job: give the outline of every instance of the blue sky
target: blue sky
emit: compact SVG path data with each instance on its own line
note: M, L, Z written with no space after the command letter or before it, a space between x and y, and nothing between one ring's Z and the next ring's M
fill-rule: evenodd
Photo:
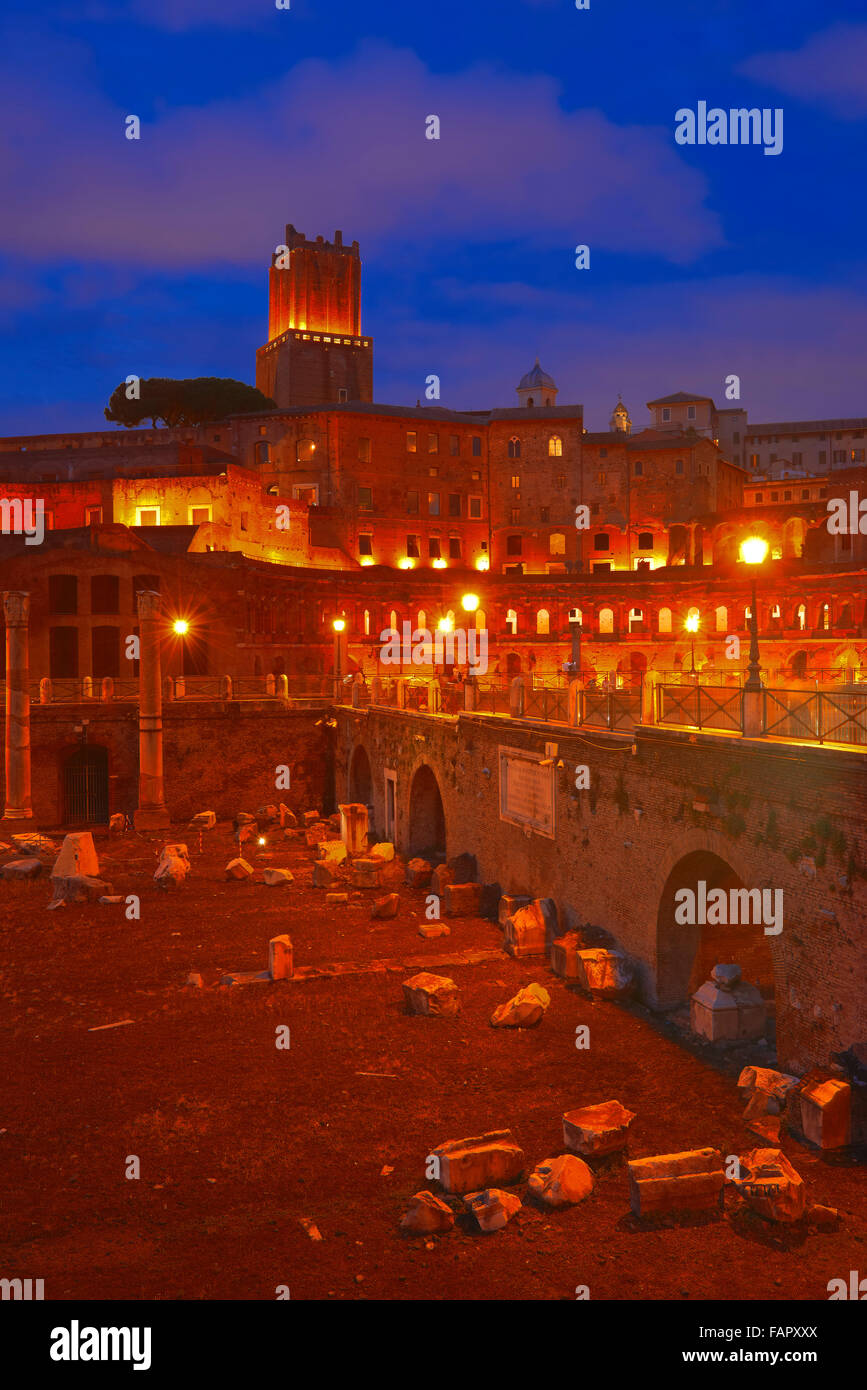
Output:
M442 403L459 409L513 404L515 383L537 355L561 387L560 402L583 401L588 428L604 428L619 391L640 425L648 398L685 387L723 399L726 375L741 376L741 402L755 420L865 414L865 157L867 29L862 5L706 0L699 4L592 1L590 11L576 11L573 0L441 0L434 5L295 0L286 12L263 0L140 0L58 5L46 11L8 0L0 36L0 356L0 429L5 433L97 427L112 387L125 375L229 375L252 381L255 350L267 336L266 266L288 220L307 233L359 238L364 262L363 328L374 336L376 399L414 404L430 372L442 378ZM784 109L784 149L776 158L755 147L681 147L674 141L675 111L699 102ZM143 121L140 142L124 139L124 118L132 112ZM590 271L575 270L574 246L590 245ZM441 140L424 140L424 119L439 114Z

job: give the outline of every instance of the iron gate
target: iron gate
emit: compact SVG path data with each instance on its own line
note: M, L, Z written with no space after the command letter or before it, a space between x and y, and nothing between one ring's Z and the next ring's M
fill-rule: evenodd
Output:
M89 748L76 753L70 758L64 770L65 820L66 824L85 823L107 823L109 819L109 792L107 750Z

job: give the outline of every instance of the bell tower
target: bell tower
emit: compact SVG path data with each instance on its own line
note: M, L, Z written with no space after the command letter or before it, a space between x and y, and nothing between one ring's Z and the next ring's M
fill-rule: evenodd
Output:
M361 333L360 297L361 265L358 241L345 248L339 229L330 243L320 235L312 242L290 224L285 228L285 243L275 251L269 273L269 315L268 342L256 352L256 386L283 408L372 400L372 340Z

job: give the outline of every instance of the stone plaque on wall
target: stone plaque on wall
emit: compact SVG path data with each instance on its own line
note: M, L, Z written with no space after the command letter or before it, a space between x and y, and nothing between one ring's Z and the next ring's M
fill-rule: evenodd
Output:
M554 766L542 766L542 755L523 750L499 747L499 762L500 820L528 828L552 839L555 835Z

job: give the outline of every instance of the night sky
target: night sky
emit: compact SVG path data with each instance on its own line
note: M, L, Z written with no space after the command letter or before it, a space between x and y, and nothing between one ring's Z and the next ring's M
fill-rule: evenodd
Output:
M640 426L647 399L680 389L704 392L725 406L724 377L738 373L753 421L865 414L867 30L862 0L822 5L793 0L701 0L690 3L593 0L585 13L570 0L293 1L287 13L265 0L120 0L33 8L32 0L8 0L0 38L0 206L0 432L37 432L100 427L110 390L126 375L223 375L253 381L255 352L267 333L267 265L288 221L307 234L359 238L363 260L363 329L375 338L375 399L414 405L430 372L442 377L442 404L463 410L515 404L514 385L537 355L560 386L559 404L583 401L588 428L605 428L619 391ZM775 158L756 146L680 147L674 141L675 111L698 104L784 108L784 148ZM123 136L128 113L142 118L141 141ZM591 245L590 271L573 266L578 243ZM425 116L441 119L441 140L425 140Z

